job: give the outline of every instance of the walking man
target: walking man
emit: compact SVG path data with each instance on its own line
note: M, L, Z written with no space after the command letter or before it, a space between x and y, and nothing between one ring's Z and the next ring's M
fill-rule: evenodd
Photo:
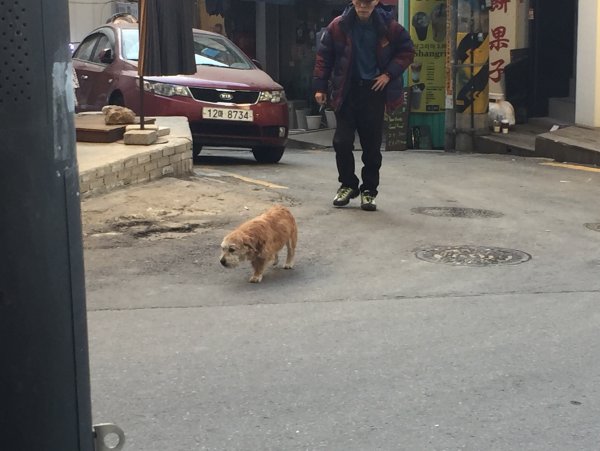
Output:
M320 40L313 75L313 85L316 103L324 105L328 102L335 111L337 126L333 140L340 185L332 205L339 207L347 205L351 199L361 195L361 209L368 211L376 210L375 199L378 193L379 175L382 160L381 149L384 116L385 108L390 112L402 105L403 80L402 75L414 59L414 48L408 32L392 17L392 13L379 4L379 0L352 0L352 4L328 25ZM354 148L354 137L357 130L361 144L363 168L361 173L362 185L355 173Z

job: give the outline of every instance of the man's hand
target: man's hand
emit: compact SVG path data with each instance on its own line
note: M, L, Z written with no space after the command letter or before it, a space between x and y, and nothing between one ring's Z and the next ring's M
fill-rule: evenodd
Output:
M372 90L377 91L383 90L388 83L389 83L390 79L389 75L387 73L383 73L376 77L372 86Z
M327 94L322 92L316 92L314 98L315 96L315 101L320 105L325 105L327 101Z

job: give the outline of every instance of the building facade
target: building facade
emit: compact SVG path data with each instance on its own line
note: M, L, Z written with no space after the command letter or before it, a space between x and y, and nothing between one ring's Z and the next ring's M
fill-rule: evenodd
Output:
M447 0L448 5L458 7L458 2L468 2L472 5L485 4L490 8L489 35L489 54L490 98L505 98L513 103L524 118L547 116L589 127L600 127L600 3L592 0ZM192 0L198 13L195 22L199 27L214 31L216 24L221 24L223 32L241 47L251 57L257 59L268 73L285 87L290 99L310 99L311 75L319 30L348 4L348 0ZM69 0L71 40L77 42L91 29L104 23L112 14L126 10L137 13L137 1L112 1L99 3L95 0ZM411 4L414 0L387 0L383 2L395 6L401 23L410 30Z

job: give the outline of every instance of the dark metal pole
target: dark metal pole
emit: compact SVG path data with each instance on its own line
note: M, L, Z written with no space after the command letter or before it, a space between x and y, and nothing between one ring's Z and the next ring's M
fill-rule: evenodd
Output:
M455 89L456 71L455 67L456 61L456 52L457 14L457 9L456 0L446 0L447 15L446 34L446 99L445 122L445 131L444 150L453 152L456 148L456 122L455 97Z
M144 123L145 125L144 103L144 79L143 75L140 74L139 78L140 88L139 92L140 98L140 129L143 130L145 129Z
M0 32L2 36L0 78L0 240L0 359L2 363L0 374L0 448L7 450L46 451L92 451L94 447L92 431L84 275L78 173L75 151L74 96L69 49L68 0L13 0L0 2Z

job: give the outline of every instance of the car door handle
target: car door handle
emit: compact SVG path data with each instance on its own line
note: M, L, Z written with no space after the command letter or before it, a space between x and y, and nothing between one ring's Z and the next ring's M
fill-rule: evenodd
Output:
M86 75L82 75L81 78L83 80L87 80L89 77Z

